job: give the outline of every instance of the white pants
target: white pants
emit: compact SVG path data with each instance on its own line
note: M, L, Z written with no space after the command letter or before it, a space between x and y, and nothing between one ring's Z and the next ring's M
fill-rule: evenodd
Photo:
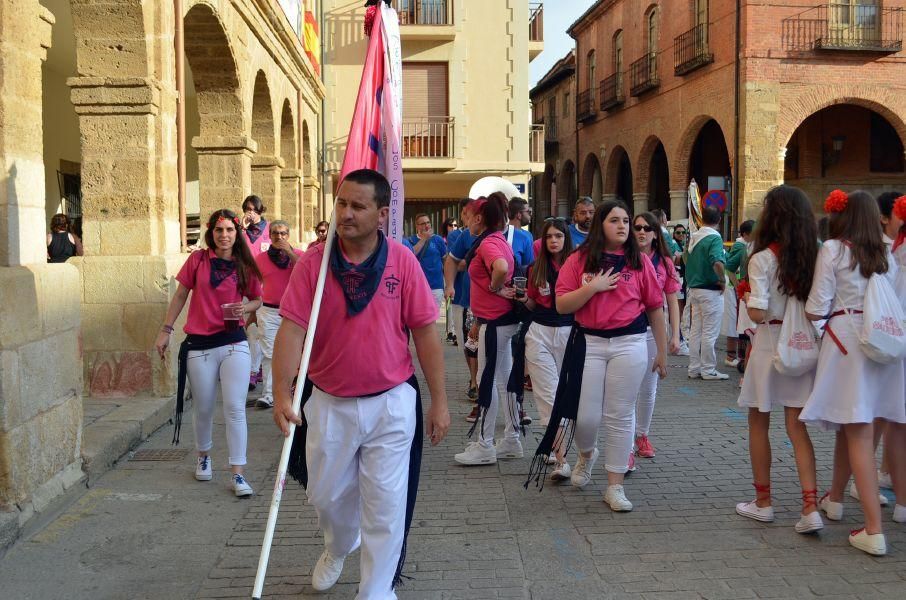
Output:
M460 334L456 333L455 327L455 323L453 319L453 313L454 311L452 301L448 300L444 300L443 303L445 314L446 330L447 334L453 334L460 338Z
M533 395L540 418L542 428L547 426L551 416L553 404L566 347L572 327L567 326L561 327L554 327L531 323L525 338L525 358L526 370L532 381Z
M272 357L275 337L283 318L279 315L279 309L263 306L257 312L259 340L262 357L262 371L264 386L264 390L261 400L273 404L272 375Z
M444 289L431 289L432 295L437 306L439 312L443 308L444 300ZM439 319L439 313L438 316Z
M246 330L250 352L251 363L250 364L250 373L257 374L262 365L263 358L260 343L261 330L260 323L255 323L248 326ZM256 312L256 318L260 321L260 313Z
M690 360L688 370L689 374L694 375L702 373L712 372L716 370L716 354L715 345L717 341L723 317L723 309L724 297L721 291L702 289L689 289L689 300L691 319L689 340Z
M248 391L248 375L250 362L249 347L245 341L208 350L189 351L187 359L187 373L194 404L193 424L197 451L207 452L213 447L212 432L218 380L220 384L230 465L238 466L246 464L247 428L245 403Z
M484 447L491 447L494 443L494 436L497 416L501 397L506 399L505 427L504 432L505 438L518 439L517 423L514 422L513 415L518 422L518 410L515 394L507 393L506 388L513 364L511 340L518 330L518 324L500 326L496 328L497 338L497 353L495 375L491 401L479 434L479 440ZM482 324L479 330L478 373L479 383L487 361L485 349L485 337L488 325Z
M635 422L635 405L647 361L646 334L635 334L606 339L586 334L586 352L575 434L575 440L579 451L586 455L592 452L597 445L597 438L603 415L605 470L614 473L626 473L628 466L628 460L633 447Z
M648 435L655 405L659 375L652 371L657 354L657 347L653 333L649 327L647 334L646 341L648 356L647 369L642 380L636 405L636 422L635 433L636 437Z
M410 451L415 429L415 390L406 382L379 396L363 398L337 398L315 388L304 408L304 416L308 425L306 454L309 477L307 495L311 504L315 507L328 551L336 558L350 554L361 534L360 583L356 600L396 600L392 585L400 556L404 537Z

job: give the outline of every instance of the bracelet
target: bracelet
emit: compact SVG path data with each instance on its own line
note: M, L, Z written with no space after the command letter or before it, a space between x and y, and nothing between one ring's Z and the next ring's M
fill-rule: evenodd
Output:
M164 324L163 326L162 324L161 330L169 334L171 334L174 332L174 328L172 326Z

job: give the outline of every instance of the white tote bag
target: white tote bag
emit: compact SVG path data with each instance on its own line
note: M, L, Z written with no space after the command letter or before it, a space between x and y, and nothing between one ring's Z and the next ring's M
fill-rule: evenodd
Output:
M820 349L815 328L806 316L804 303L795 297L788 297L783 319L772 361L774 368L780 373L787 376L798 376L806 373L816 368Z
M886 276L875 273L869 279L864 299L863 327L858 333L860 341L860 347L867 357L876 362L884 364L891 364L906 357L906 320L902 306Z

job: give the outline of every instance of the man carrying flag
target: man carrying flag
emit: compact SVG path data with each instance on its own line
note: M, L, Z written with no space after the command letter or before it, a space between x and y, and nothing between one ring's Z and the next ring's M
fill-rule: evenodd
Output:
M324 245L317 246L299 259L279 309L284 319L276 338L273 360L275 422L287 436L290 420L297 425L289 473L307 483L308 499L317 512L326 547L314 569L311 585L320 592L333 586L341 574L345 557L361 545L361 580L356 600L395 600L393 589L399 580L405 556L405 541L417 490L421 453L422 415L419 391L408 344L410 332L432 399L426 418L427 435L436 446L445 436L450 423L445 391L442 350L435 326L439 311L416 257L401 244L386 237L379 225L388 218L391 189L386 179L374 170L362 169L348 174L338 190L335 211L338 237L330 248L329 265L309 369L310 397L302 399L304 420L293 412L291 390L312 309Z

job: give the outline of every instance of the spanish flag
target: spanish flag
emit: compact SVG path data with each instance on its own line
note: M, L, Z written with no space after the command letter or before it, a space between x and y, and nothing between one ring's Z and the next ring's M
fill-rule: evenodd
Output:
M320 75L320 50L319 27L314 15L311 11L306 11L303 34L303 46L306 53L317 74Z

